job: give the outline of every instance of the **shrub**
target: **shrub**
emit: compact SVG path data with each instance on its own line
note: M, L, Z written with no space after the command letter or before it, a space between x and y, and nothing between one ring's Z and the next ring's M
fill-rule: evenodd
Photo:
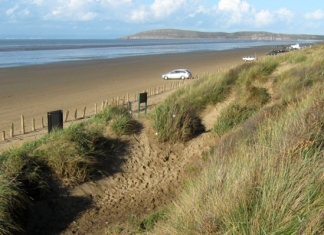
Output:
M121 114L114 118L111 124L111 129L117 136L124 135L128 135L136 133L138 129L138 123L133 119L129 113L123 113L125 114Z
M172 102L165 103L157 107L153 112L150 117L153 121L152 125L158 137L158 140L162 142L168 141L173 142L184 142L189 140L199 133L203 132L205 130L200 118L197 114L195 109L191 105L188 101L183 101L178 103Z

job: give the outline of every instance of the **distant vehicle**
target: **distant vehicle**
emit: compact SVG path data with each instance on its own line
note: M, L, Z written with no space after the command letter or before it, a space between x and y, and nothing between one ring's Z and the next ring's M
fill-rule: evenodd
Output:
M169 79L188 79L192 78L192 73L187 69L178 69L171 71L162 75L162 78L166 80Z
M243 59L243 61L256 61L257 59L257 57L253 56L245 56L241 59Z
M281 49L276 52L278 53L286 53L287 51L283 49Z
M296 50L297 49L301 49L300 44L293 44L295 45L291 45L291 49Z
M267 55L277 55L277 51L271 51L266 54Z

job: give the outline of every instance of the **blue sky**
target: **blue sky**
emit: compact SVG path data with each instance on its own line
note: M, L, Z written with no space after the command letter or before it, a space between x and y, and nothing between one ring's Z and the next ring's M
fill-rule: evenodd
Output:
M309 0L305 1L295 0L0 0L0 38L96 38L100 39L105 38L110 39L122 37L143 31L158 29L178 29L211 32L263 31L280 33L324 35L324 0Z

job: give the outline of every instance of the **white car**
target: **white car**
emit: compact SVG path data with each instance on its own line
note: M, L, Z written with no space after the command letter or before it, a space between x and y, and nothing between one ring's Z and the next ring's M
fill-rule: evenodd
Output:
M256 57L252 56L245 56L241 59L243 59L243 61L255 61L258 59Z
M189 70L185 69L177 69L172 71L171 71L162 75L162 78L166 80L169 79L188 79L192 78L192 74Z

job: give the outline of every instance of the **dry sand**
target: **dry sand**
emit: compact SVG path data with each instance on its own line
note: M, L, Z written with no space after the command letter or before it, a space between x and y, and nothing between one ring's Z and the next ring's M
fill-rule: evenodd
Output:
M246 55L264 56L271 48L266 46L254 48L220 51L209 51L160 55L154 55L120 58L89 61L65 62L31 66L0 69L0 131L6 133L6 141L0 140L0 151L13 142L19 142L25 138L21 134L21 114L25 119L25 128L27 133L32 132L32 119L35 118L36 130L40 131L43 116L46 126L47 118L47 112L57 110L70 111L70 118L74 114L74 110L78 109L78 116L86 106L88 113L94 113L95 104L100 108L102 101L125 96L128 92L131 100L138 93L144 90L164 86L169 86L172 81L166 81L161 78L161 74L177 68L188 68L195 76L208 72L214 72L220 69L226 68L242 62L241 58ZM9 138L11 123L15 125L15 138Z

